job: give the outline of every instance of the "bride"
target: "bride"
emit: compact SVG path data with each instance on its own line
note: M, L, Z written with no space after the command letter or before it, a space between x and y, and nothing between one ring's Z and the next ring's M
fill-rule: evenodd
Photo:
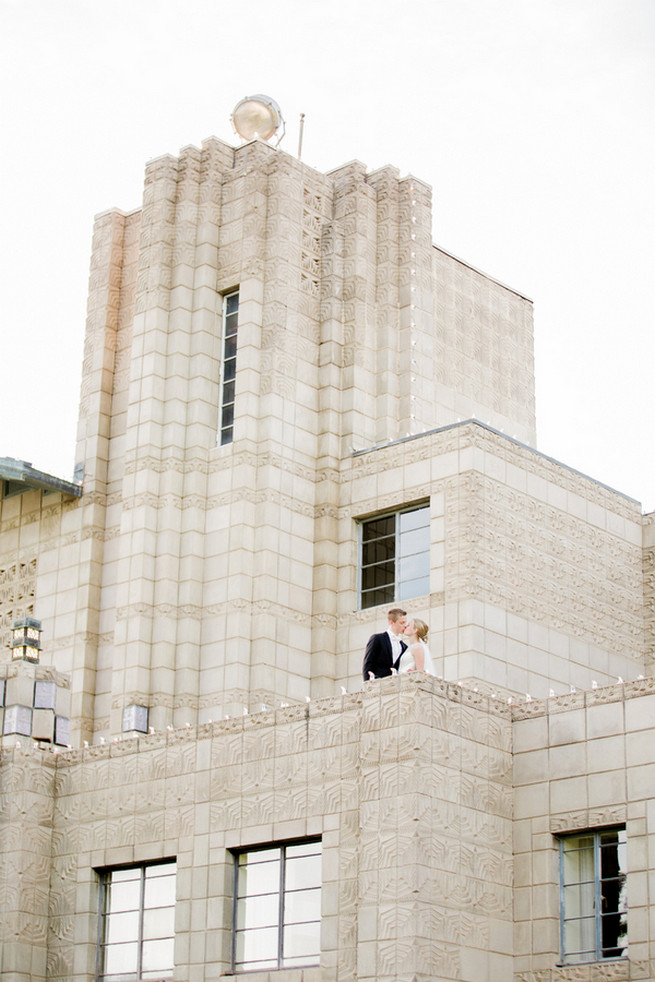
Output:
M410 672L415 670L424 672L432 675L436 674L429 648L426 642L428 635L428 625L420 619L411 619L404 632L404 636L408 639L408 646L401 657L398 669L398 673Z

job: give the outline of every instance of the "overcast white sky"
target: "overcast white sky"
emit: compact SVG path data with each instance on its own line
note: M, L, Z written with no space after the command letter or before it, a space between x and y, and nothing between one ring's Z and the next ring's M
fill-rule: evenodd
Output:
M244 95L263 91L279 102L288 125L283 149L297 153L299 112L307 114L302 159L323 172L356 157L372 169L390 163L433 186L435 243L535 300L538 449L655 508L655 303L655 0L334 0L323 4L292 0L0 0L1 160L0 456L14 456L60 477L72 478L93 215L115 205L127 211L140 206L145 161L214 135L235 142L228 117Z

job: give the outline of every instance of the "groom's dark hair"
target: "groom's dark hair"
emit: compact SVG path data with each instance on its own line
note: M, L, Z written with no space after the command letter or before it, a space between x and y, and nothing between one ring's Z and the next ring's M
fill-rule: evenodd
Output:
M406 611L402 609L398 608L392 608L388 613L388 620L394 623L401 617L406 616Z

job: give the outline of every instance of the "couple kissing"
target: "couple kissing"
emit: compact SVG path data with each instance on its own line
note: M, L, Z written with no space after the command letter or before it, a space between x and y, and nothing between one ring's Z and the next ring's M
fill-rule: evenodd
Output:
M416 618L407 621L407 612L399 608L393 608L387 613L388 625L387 630L371 636L367 643L362 670L364 680L386 677L392 675L394 670L400 674L416 670L435 675L432 658L427 644L428 626L424 621Z

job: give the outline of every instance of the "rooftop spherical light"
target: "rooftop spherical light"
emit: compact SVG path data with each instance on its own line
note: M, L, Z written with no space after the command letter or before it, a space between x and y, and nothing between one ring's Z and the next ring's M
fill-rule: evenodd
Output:
M236 132L243 140L248 141L258 138L268 141L275 135L279 128L283 127L278 143L284 134L284 122L280 108L274 100L265 95L258 94L246 97L239 102L234 109L231 118L232 124Z

